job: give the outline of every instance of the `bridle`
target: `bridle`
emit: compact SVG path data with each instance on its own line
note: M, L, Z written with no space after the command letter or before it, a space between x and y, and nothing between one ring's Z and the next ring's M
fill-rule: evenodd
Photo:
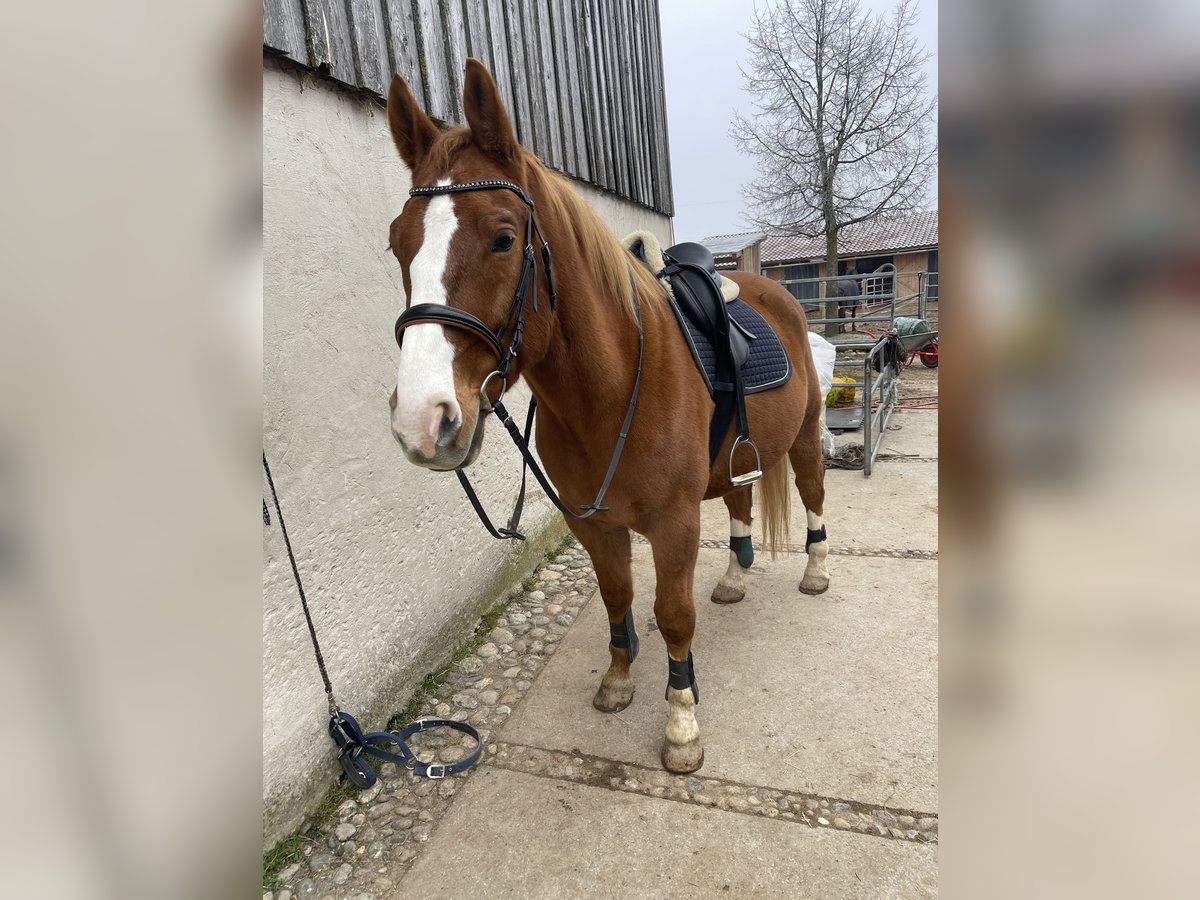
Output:
M483 340L498 358L497 370L484 381L484 390L493 375L505 381L519 350L523 337L526 306L531 295L534 309L538 310L537 272L534 253L533 237L535 233L541 245L541 254L552 311L557 309L557 299L554 287L551 252L537 225L533 199L521 188L508 181L490 179L427 187L417 187L410 190L410 197L426 197L444 194L491 190L509 190L516 194L530 209L526 221L522 268L516 291L502 326L495 331L475 316L463 310L441 304L418 304L407 309L399 316L395 325L395 334L398 345L402 345L402 331L413 324L433 323L468 331ZM504 347L504 336L512 328L508 346Z
M497 178L410 189L410 197L428 197L445 194L490 190L507 190L516 194L528 207L522 268L515 293L502 326L495 331L478 318L464 310L441 304L418 304L407 309L398 317L394 329L397 343L402 346L403 330L415 324L437 324L466 331L481 339L498 358L497 368L485 377L480 390L480 407L484 414L490 409L505 427L523 457L521 487L507 526L499 529L492 524L462 468L457 468L455 472L476 513L493 537L525 540L518 528L524 502L527 469L531 469L547 496L564 515L579 520L608 509L601 504L614 476L624 448L639 394L644 348L644 332L639 299L632 271L629 275L639 338L636 376L626 413L607 472L595 500L577 512L568 509L554 490L529 448L537 400L531 397L523 435L502 403L510 371L523 339L527 307L531 296L534 310L538 311L538 288L533 239L536 233L539 243L551 309L557 312L557 298L553 280L551 251L537 224L534 201L527 192L514 183ZM495 377L501 380L501 392L493 402L488 395L489 384Z

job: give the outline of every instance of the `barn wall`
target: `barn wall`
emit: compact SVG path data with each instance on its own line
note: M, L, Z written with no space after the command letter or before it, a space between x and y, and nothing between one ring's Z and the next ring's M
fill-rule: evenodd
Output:
M527 502L525 524L532 541L515 550L485 534L452 476L419 470L404 460L389 431L387 399L394 385L398 357L391 326L405 302L398 265L386 250L388 226L405 202L411 178L394 151L381 105L312 75L267 64L263 82L264 288L264 440L338 699L370 728L382 727L418 684L473 629L479 613L520 582L548 547L565 535L565 525L539 491ZM263 707L264 840L268 845L296 828L335 777L336 765L326 732L324 695L277 523L264 527ZM496 515L506 515L518 483L518 457L493 426L472 475L482 500ZM670 239L667 217L586 186L579 187L619 235L639 227ZM509 407L523 410L519 389Z
M442 122L462 122L461 95L466 57L480 58L494 75L522 143L556 169L671 216L673 207L657 0L299 0L263 0L264 47L343 84L380 97L386 95L393 71L402 74L429 115Z
M927 271L928 251L923 251L895 255L894 262L897 271L896 282L896 293L898 298L903 298L908 295L917 293L919 289L919 272Z
M919 273L928 271L928 250L893 255L897 273L897 296L901 298L907 295L916 293L919 289ZM778 281L784 277L785 266L771 266L762 270L765 276ZM825 265L823 259L816 259L811 262L818 264L818 276L825 276Z

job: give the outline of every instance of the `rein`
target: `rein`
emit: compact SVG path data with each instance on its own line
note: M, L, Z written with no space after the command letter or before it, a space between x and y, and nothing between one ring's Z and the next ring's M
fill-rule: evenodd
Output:
M533 239L535 232L541 245L541 255L552 312L557 310L557 298L553 283L551 251L537 224L534 201L522 188L508 181L489 179L477 181L413 188L410 197L423 197L472 191L507 190L516 194L529 208L525 232L524 261L517 287L503 326L495 331L469 312L442 304L420 304L408 308L398 318L394 329L397 343L402 346L403 331L409 326L422 323L437 324L466 331L481 339L498 357L498 367L485 378L480 390L480 407L485 413L490 410L504 426L522 456L521 487L512 513L505 528L495 528L463 469L456 469L456 474L472 506L486 529L494 538L526 540L518 530L525 497L527 469L532 471L536 479L556 508L566 516L581 520L608 509L602 502L614 476L624 449L639 395L644 353L644 330L639 298L632 270L628 271L638 331L638 359L635 380L627 409L608 468L595 500L576 512L568 508L551 485L529 447L537 403L531 397L523 435L502 402L507 386L507 378L522 342L527 305L531 292L534 311L538 310L538 291ZM494 402L488 397L487 389L492 378L500 378L500 393Z

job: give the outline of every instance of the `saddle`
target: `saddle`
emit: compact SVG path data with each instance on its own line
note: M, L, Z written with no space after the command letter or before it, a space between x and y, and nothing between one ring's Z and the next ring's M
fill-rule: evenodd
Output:
M680 310L696 329L717 347L727 342L734 363L740 368L749 357L749 340L754 336L744 333L736 322L729 322L725 299L720 289L714 258L708 249L698 243L684 242L667 249L663 255L666 266L660 275L670 280L676 302ZM726 321L733 327L725 326Z
M761 463L756 445L750 437L745 407L745 391L741 368L749 357L749 341L755 336L745 331L731 319L719 282L712 253L700 244L685 242L670 247L663 254L664 267L656 276L667 280L672 290L674 303L680 312L712 346L716 355L715 373L710 385L715 405L709 436L710 464L715 461L731 422L736 415L737 435L730 456L730 483L736 487L752 484L762 477ZM737 476L733 475L733 454L742 443L748 444L755 454L756 462L752 470Z

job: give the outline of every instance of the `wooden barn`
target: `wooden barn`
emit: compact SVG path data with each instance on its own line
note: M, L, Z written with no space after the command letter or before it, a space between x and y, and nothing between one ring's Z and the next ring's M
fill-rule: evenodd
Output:
M894 267L898 298L913 295L920 291L923 272L930 300L937 300L938 246L938 212L933 210L915 212L886 222L866 223L844 229L839 237L839 274L843 274L852 262L859 273L870 273L889 266ZM705 238L702 243L713 251L719 262L754 271L781 282L825 276L825 237L753 232L742 232ZM797 300L815 300L819 295L819 283L786 284ZM866 281L867 291L886 292L886 286L880 278L878 284Z

